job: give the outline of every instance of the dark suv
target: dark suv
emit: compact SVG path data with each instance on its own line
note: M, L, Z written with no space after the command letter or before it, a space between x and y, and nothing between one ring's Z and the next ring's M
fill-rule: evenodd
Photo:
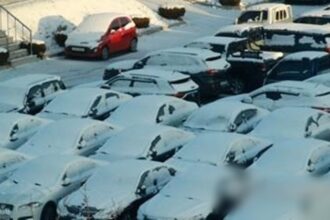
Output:
M330 56L327 52L307 51L302 52L293 53L287 56L277 64L269 71L265 80L265 84L267 84L284 80L291 80L302 81L311 77L321 74L330 72Z

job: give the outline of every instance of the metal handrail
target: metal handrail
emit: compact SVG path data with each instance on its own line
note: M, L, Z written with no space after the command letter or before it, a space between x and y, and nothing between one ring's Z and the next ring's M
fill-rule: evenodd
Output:
M16 43L18 40L27 41L29 44L30 50L30 54L32 54L32 30L13 14L3 6L1 4L0 7L0 30L4 31L6 33L7 37L7 48L5 49L9 49L9 42L8 37L13 37ZM13 33L10 32L13 30Z

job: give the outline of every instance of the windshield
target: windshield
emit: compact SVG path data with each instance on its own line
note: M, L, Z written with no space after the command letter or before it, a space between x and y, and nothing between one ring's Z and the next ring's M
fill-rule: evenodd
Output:
M268 19L267 12L268 11L245 11L238 19L238 24L253 22L259 22L264 21Z
M308 59L305 63L300 60L289 60L279 63L273 70L269 78L288 79L288 80L292 78L293 80L298 79L304 80L306 78L310 75L311 66L312 66Z
M24 101L26 93L26 91L21 89L17 88L8 87L0 85L0 103L5 104L16 106L23 106Z
M293 22L297 23L310 24L318 25L322 25L329 24L330 22L330 18L328 17L302 17L297 19Z

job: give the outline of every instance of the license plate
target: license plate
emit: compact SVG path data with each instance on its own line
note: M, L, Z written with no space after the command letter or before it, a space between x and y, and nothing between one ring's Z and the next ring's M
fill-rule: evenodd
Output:
M72 51L79 52L83 52L86 50L84 48L72 47Z

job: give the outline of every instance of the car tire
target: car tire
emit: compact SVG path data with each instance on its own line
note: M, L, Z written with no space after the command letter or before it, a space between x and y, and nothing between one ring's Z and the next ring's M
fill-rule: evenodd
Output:
M136 52L137 50L138 42L136 38L134 38L130 43L130 47L129 48L130 52Z
M241 79L237 77L235 77L229 80L231 81L229 82L230 86L230 92L235 95L241 94L244 93L245 89L245 82Z
M54 204L48 203L43 209L41 215L41 219L39 220L55 220L57 219L57 215L56 206Z
M101 55L102 60L108 60L110 57L110 52L108 48L106 47L105 46L102 50Z

